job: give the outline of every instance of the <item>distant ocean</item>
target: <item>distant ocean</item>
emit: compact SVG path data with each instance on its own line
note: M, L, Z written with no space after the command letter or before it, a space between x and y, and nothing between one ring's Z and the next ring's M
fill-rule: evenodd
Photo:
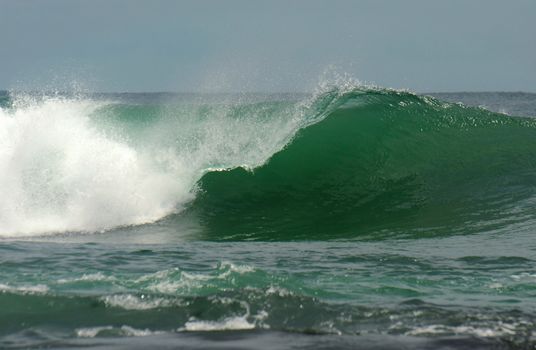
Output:
M424 94L343 84L326 85L311 94L130 94L0 93L0 349L37 348L144 349L155 348L226 349L356 349L536 349L536 118L536 93L468 93Z

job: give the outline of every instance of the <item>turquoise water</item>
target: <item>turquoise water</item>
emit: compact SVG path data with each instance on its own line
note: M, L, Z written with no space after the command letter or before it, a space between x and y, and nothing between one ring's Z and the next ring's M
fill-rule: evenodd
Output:
M0 96L0 292L0 347L195 348L533 348L536 341L536 256L534 203L536 160L536 123L530 96L460 94L457 99L488 106L498 112L518 111L517 117L400 91L354 87L329 86L311 95L168 95L157 94L44 96L11 93Z

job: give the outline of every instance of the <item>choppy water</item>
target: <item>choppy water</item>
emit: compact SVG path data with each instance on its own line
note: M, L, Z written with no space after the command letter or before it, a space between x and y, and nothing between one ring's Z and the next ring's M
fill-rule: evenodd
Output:
M536 263L535 222L536 146L535 94L453 94L431 97L396 91L349 86L326 86L313 95L173 95L156 94L67 95L5 94L0 96L0 347L107 348L305 348L534 348L536 341ZM441 101L460 101L486 109Z

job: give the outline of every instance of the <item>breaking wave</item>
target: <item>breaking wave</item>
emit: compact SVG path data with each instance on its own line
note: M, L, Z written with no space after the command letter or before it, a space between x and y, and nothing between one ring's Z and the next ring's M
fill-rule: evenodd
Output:
M435 235L444 233L480 231L525 221L530 217L536 180L536 122L529 118L517 118L400 91L352 86L331 86L311 96L228 97L208 98L195 97L135 103L115 98L10 96L0 109L0 235L17 237L62 232L98 232L118 227L150 223L163 219L168 226L192 216L200 225L199 237L207 239L252 239L269 240L346 238L376 234Z

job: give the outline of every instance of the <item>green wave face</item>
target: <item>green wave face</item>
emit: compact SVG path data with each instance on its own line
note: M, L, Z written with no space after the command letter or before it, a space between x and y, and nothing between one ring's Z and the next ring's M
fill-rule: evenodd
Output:
M347 238L382 239L388 237L422 237L453 234L463 234L498 229L526 220L533 215L531 210L536 182L536 124L533 119L511 117L461 105L442 103L431 98L393 91L353 90L340 96L317 114L328 113L324 120L300 130L292 142L263 165L250 172L242 168L208 173L199 181L200 192L184 215L196 217L202 223L204 238L212 240L317 240Z

